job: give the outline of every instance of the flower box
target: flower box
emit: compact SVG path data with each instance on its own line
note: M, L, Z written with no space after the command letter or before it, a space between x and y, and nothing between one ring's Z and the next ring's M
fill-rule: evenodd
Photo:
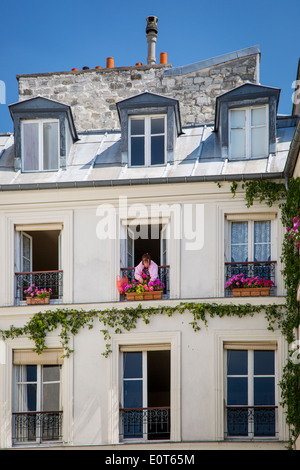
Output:
M270 291L270 287L258 287L254 288L232 288L232 292L234 297L241 296L269 296Z
M126 299L127 301L144 300L157 300L162 299L162 291L154 291L150 292L144 292L140 293L132 292L125 293L126 295Z
M49 304L50 300L50 296L44 297L32 297L28 296L30 297L26 297L27 303L27 305L40 305Z

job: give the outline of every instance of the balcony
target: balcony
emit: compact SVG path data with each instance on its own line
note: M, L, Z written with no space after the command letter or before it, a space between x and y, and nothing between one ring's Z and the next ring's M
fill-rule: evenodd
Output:
M160 280L165 286L163 293L163 298L168 299L170 294L170 288L169 277L170 267L169 265L165 265L163 266L158 266L158 275ZM127 267L125 268L121 268L121 277L125 278L126 274L128 278L128 281L133 281L134 279L134 272L135 268L133 267ZM124 297L126 296L121 296Z
M276 261L266 261L262 262L229 262L225 263L225 284L233 276L239 274L243 274L245 278L257 277L269 280L274 281L274 286L270 290L270 295L274 297L277 293L276 282L276 268L277 264ZM225 297L231 297L233 292L229 289L225 289Z
M59 441L62 437L62 418L63 416L62 411L44 412L30 412L25 412L12 413L12 425L13 433L12 438L13 444L24 443L39 443L47 441Z
M249 439L258 438L275 438L278 433L276 424L277 422L277 406L226 406L227 424L226 438L245 438Z
M132 408L120 409L121 432L120 433L121 440L128 439L159 440L170 440L170 407L152 407L150 408Z
M58 301L62 300L63 290L63 271L59 270L54 271L43 271L23 272L15 273L15 305L20 305L27 299L23 291L27 289L33 284L39 289L52 289L51 300Z

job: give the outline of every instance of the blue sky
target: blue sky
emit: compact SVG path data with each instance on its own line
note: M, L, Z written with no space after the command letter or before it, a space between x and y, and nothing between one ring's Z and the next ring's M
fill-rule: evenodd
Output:
M147 64L147 45L145 31L147 16L154 15L158 17L158 35L156 53L158 60L160 52L167 52L169 61L173 67L192 63L259 44L262 55L260 80L263 85L277 87L282 90L279 108L280 114L290 114L292 109L292 84L296 77L300 49L299 44L299 0L258 0L246 1L228 0L214 0L213 2L197 0L126 0L105 1L101 0L52 0L48 2L41 0L1 0L0 55L0 80L6 84L6 105L0 103L0 132L12 132L13 128L7 105L18 101L18 86L16 75L21 74L71 70L74 66L80 69L84 66L94 67L98 65L105 67L107 56L114 56L116 66L128 66L140 62Z

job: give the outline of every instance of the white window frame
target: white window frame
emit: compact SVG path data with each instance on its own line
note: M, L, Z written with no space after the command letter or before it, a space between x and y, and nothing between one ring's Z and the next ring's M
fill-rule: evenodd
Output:
M150 115L135 115L129 117L128 134L128 139L129 161L129 166L133 168L146 167L156 167L163 166L166 164L166 160L167 126L167 118L166 114L154 114ZM131 137L140 137L143 135L131 135L131 122L134 120L141 120L144 119L144 135L143 133L144 141L144 154L145 158L144 165L131 165ZM152 138L151 129L151 119L164 118L164 133L157 134L153 134L153 136L164 136L164 162L159 164L151 165L151 136Z
M62 411L62 366L60 366L60 379L55 381L51 381L45 382L44 379L43 369L44 365L40 364L36 364L37 372L37 376L35 381L17 381L17 367L26 367L26 365L15 365L13 368L13 373L14 379L13 390L14 412L18 413L25 412L25 414L27 410L16 410L17 397L18 393L17 390L18 386L29 384L36 384L36 395L37 401L36 408L36 413L43 412L43 389L44 384L59 384L59 410L50 410L56 412ZM44 441L42 437L42 428L37 427L36 438L36 443L40 444L48 441ZM33 443L33 441L28 441L28 444ZM26 439L24 442L27 443Z
M254 262L254 226L255 222L270 222L270 233L271 237L270 244L270 261L276 261L277 257L275 250L275 246L274 242L275 238L275 225L273 220L267 218L261 217L261 218L250 220L242 219L230 220L228 224L228 230L226 256L228 262L231 262L231 250L232 244L231 235L232 231L231 227L233 222L243 222L248 224L248 262ZM268 261L264 260L262 261Z
M12 423L13 401L13 379L14 375L13 368L13 351L20 349L28 349L31 353L32 349L32 340L25 338L15 338L4 341L0 340L1 352L0 364L3 364L0 368L0 397L2 397L2 402L7 404L5 407L0 408L0 420L1 424L0 431L0 448L12 448ZM72 358L65 357L62 367L61 384L61 391L63 415L63 421L62 425L63 433L63 443L73 443L74 424L73 407L73 383L74 385L73 368L74 364ZM54 335L46 339L46 347L49 349L61 349L61 337ZM70 338L70 348L73 349L73 338Z
M269 150L269 107L266 103L265 105L244 107L233 108L229 109L228 124L229 158L232 160L240 160L255 159L264 158L268 157L269 153L268 148ZM231 156L231 134L232 126L231 122L232 120L231 116L233 111L245 111L245 126L239 129L244 129L245 133L245 156ZM265 138L264 155L252 157L251 141L251 137L252 129L258 128L266 127ZM251 123L251 111L254 109L258 109L261 108L265 109L266 117L266 125L252 126ZM240 127L235 127L232 129L236 129Z
M276 390L279 386L278 384L282 379L282 372L288 356L288 346L284 337L278 332L266 332L263 330L243 330L219 331L215 331L213 340L214 348L214 391L215 396L214 417L215 428L214 431L214 440L221 441L225 441L225 421L224 404L226 389L226 372L224 356L225 354L225 344L235 342L239 343L246 342L255 342L259 345L268 343L272 344L277 343L275 366L276 384ZM289 428L286 422L285 412L278 399L278 408L277 419L278 429L277 440L282 441L289 441ZM278 389L275 393L279 393Z
M50 119L25 119L21 120L21 144L22 166L22 172L26 173L39 172L50 172L57 171L59 168L60 138L59 140L60 130L60 124L58 119L54 119L48 118ZM24 141L24 127L27 124L38 124L39 127L38 132L38 144L39 148L38 163L38 170L25 170ZM44 169L44 165L43 138L43 127L44 123L58 123L57 129L58 127L57 138L58 149L57 158L57 164L56 168L50 169Z
M124 407L124 381L142 381L142 401L143 403L142 408L148 408L148 359L147 352L153 350L149 347L141 345L140 349L137 347L132 351L137 352L142 354L142 377L125 378L123 373L124 359L124 352L120 352L120 371L121 375L120 380L121 387L120 394L120 402L123 409ZM143 437L139 438L123 438L122 441L130 442L137 441L148 441L147 423L143 423ZM154 349L158 351L162 351L165 349L158 346ZM171 372L171 364L170 365L170 374ZM171 362L171 356L169 361ZM171 396L171 389L170 394Z
M171 377L170 388L170 411L171 421L170 438L169 442L173 441L177 442L181 440L181 361L180 357L181 351L181 333L177 331L175 332L134 333L129 333L125 335L113 334L111 348L112 348L111 357L111 374L109 412L110 417L109 422L109 440L111 444L115 444L119 443L119 409L121 401L122 388L121 371L120 350L121 346L144 345L153 345L170 344L170 373Z

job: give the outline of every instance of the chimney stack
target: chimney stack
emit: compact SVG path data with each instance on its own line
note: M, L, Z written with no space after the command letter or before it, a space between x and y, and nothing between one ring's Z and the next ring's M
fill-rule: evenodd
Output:
M148 47L148 56L147 61L148 65L152 65L156 63L155 51L157 36L158 30L157 26L158 18L154 16L150 16L146 19L147 23L146 32Z

